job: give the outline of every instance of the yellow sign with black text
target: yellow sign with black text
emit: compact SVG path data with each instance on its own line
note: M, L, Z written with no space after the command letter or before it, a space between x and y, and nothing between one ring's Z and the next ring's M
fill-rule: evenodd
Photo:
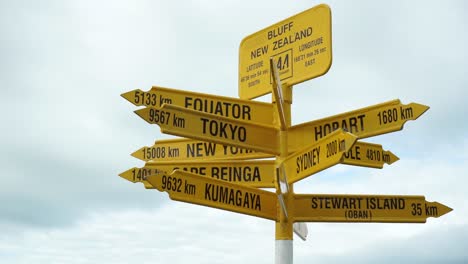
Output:
M272 154L279 155L280 151L279 146L279 130L275 127L218 116L173 105L168 104L164 104L162 108L152 108L148 107L134 112L149 123L159 125L163 133L223 144L249 149Z
M422 104L412 103L403 106L399 99L387 102L348 112L325 118L308 122L293 126L288 129L288 150L295 151L301 148L305 142L315 142L330 133L338 129L343 129L355 135L360 139L401 130L406 121L411 120L415 120L430 108Z
M194 110L213 114L230 118L247 121L251 121L264 124L272 124L273 120L273 104L222 96L194 92L153 86L151 90L145 92L138 89L127 92L120 95L136 106L160 107L164 104L171 104Z
M184 161L162 162L149 162L145 164L145 168L171 173L177 169L204 176L224 181L235 183L246 186L268 188L274 188L275 162L274 160L231 160L227 161L220 160L216 161Z
M428 217L439 217L453 210L445 205L436 202L427 202L424 196L383 195L348 195L326 194L296 194L294 197L294 210L291 214L295 222L378 222L401 223L425 223Z
M254 150L242 148L205 141L196 140L185 138L176 138L178 139L157 140L153 146L146 146L139 149L131 154L135 158L145 161L173 161L196 160L221 160L230 159L232 160L247 159L270 158L275 156L274 155L260 152Z
M270 57L275 58L281 82L285 85L294 85L326 73L330 68L332 61L331 11L328 5L321 4L284 20L246 37L242 41L239 48L239 97L243 99L252 99L263 95L272 92L272 75L270 67Z
M341 130L337 130L319 141L304 148L288 156L284 162L287 178L289 184L293 183L313 174L328 168L341 162L344 153L348 151L356 141L356 137L349 133Z
M374 144L365 142L357 141L350 150L345 153L344 152L342 164L358 166L374 168L383 168L383 164L391 164L400 159L391 152L383 150L382 146L378 144Z
M169 175L154 175L147 177L147 180L156 190L168 192L170 198L174 200L216 208L264 218L277 221L277 197L275 193L224 181L194 174L187 172L177 170Z
M275 160L253 160L225 161L220 160L216 161L183 161L161 162L147 162L143 168L132 168L120 174L120 176L134 183L138 182L147 183L146 178L151 175L162 174L169 174L178 169L195 174L212 178L224 181L236 183L241 185L259 188L275 188L274 180L275 164Z
M147 177L151 175L164 175L168 173L166 172L153 167L145 167L147 166L140 168L135 167L127 170L127 171L120 173L119 176L133 183L135 183L139 182L143 183L145 188L149 189L153 189L153 186L147 182Z

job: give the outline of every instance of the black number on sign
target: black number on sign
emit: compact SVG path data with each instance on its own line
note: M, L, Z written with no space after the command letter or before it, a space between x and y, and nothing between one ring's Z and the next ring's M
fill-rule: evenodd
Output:
M337 154L338 150L338 145L336 140L331 142L326 145L327 153L327 158L336 154Z
M411 205L412 209L412 215L419 215L419 217L422 213L422 211L421 204L417 203L419 204L412 203Z
M141 93L139 91L135 91L135 95L134 100L135 104L140 104L140 97Z
M149 117L149 121L155 123L168 124L169 120L170 114L169 112L161 111L158 109L156 109L150 108L149 112L150 116Z
M179 178L162 176L162 188L167 190L177 192L181 192L182 181L183 180Z
M142 150L144 159L147 160L151 160L159 158L165 158L165 147L154 147L152 148L143 148Z
M145 103L147 105L151 106L155 106L156 104L156 94L144 93L146 94L144 94L146 98Z
M385 111L380 112L376 115L378 115L380 125L389 123L396 122L398 119L398 112L396 108L392 108L394 109L383 110Z
M374 160L379 161L381 160L381 156L380 152L381 151L368 149L366 155L369 160Z

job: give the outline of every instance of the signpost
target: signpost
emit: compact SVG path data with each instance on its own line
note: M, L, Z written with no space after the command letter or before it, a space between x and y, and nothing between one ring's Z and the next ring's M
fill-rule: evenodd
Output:
M193 110L200 111L230 118L247 121L251 121L264 124L272 124L273 120L273 105L269 103L260 102L245 100L229 97L180 90L161 87L153 86L151 90L145 92L138 89L124 93L120 95L136 106L161 107L165 104L171 104Z
M206 206L241 213L277 221L277 198L274 193L255 188L244 186L237 184L198 175L187 172L177 170L169 175L154 175L147 177L147 181L156 189L162 192L164 191L168 193L170 198L174 200Z
M424 196L383 195L344 195L322 194L296 194L294 197L294 204L292 216L297 222L378 222L401 223L425 223L428 217L439 217L453 210L445 205L436 202L430 202L426 201Z
M294 194L294 183L339 163L381 169L386 164L391 164L400 159L389 151L385 151L380 144L362 142L356 140L401 130L406 121L416 119L430 108L418 103L402 104L399 99L292 126L291 124L292 85L325 74L330 67L332 58L331 41L331 13L328 5L319 5L268 27L243 39L239 51L239 94L241 99L156 87L146 92L139 89L123 93L123 97L135 105L147 107L134 112L149 123L159 125L163 133L185 137L167 140L157 140L153 146L142 147L131 155L148 163L142 168L132 168L119 175L133 183L142 182L146 188L167 192L171 199L255 216L275 221L275 264L293 263L293 231L305 241L308 231L305 222L359 222L424 223L428 217L439 217L451 211L449 207L437 202L427 202L424 196L341 194ZM264 103L245 100L255 98L273 91L272 103ZM273 193L259 188L276 188Z
M291 86L324 74L329 70L332 61L331 34L331 11L328 5L322 4L279 22L244 38L239 46L239 97L243 99L252 99L268 93L272 92L272 74L270 70L270 58L274 58L279 72L280 80L286 85Z
M250 149L272 154L280 154L278 141L279 131L275 127L218 116L184 108L172 105L164 104L162 108L146 108L135 111L139 116L149 123L160 125L162 133L165 133L223 144Z
M341 161L343 154L349 150L355 142L356 138L354 135L341 130L337 130L316 143L308 146L287 157L284 162L286 173L288 176L288 183L291 184L313 174L337 164Z

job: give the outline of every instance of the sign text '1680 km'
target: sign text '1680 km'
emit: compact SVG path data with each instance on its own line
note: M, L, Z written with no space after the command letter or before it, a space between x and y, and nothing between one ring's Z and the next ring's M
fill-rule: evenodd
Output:
M302 147L304 142L314 142L334 131L338 129L343 129L355 135L360 139L401 130L406 121L411 120L415 120L430 108L429 107L418 103L411 103L403 106L399 99L344 113L305 123L293 126L288 131L288 145L290 150L296 150Z

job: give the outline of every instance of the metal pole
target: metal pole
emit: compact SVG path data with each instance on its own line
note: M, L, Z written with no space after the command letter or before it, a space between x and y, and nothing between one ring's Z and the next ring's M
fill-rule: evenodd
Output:
M275 264L292 264L293 262L293 240L275 240Z
M279 216L279 220L276 224L275 233L275 264L293 264L293 223L291 217L286 216L281 208L278 208ZM281 88L284 99L283 111L287 127L291 126L291 115L292 93L292 86L283 85ZM280 164L288 155L287 133L287 129L280 132L280 137L281 155L276 158L277 163ZM285 204L289 211L293 205L293 187L291 183L287 193L283 195ZM278 125L280 123L279 116L275 115L277 119L275 120ZM280 195L281 191L278 187L277 193ZM273 94L273 101L277 99Z

